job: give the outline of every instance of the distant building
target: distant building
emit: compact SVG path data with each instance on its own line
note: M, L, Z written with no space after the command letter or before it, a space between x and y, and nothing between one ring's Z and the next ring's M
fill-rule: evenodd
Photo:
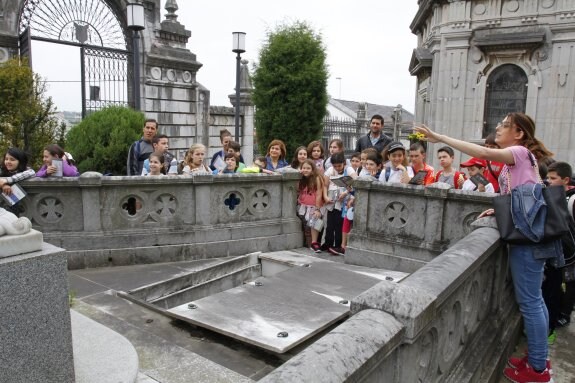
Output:
M573 1L544 0L536 1L469 1L418 0L419 9L410 27L418 37L418 44L413 53L409 67L411 74L417 77L416 110L417 121L422 121L442 133L473 142L481 142L509 112L525 112L535 119L537 128L536 134L559 159L575 164L575 78L569 74L575 73L575 19Z
M414 117L412 113L404 109L399 105L396 107L369 103L344 100L330 98L327 107L327 115L324 121L324 129L323 142L327 150L327 144L331 139L338 138L343 139L347 154L353 152L358 138L368 133L369 126L369 122L372 116L378 114L384 118L384 132L392 138L395 132L397 139L405 138L410 132L413 125ZM396 125L395 121L396 117L398 120Z

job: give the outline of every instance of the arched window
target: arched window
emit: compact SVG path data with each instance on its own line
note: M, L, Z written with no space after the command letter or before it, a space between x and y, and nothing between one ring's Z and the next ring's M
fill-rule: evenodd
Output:
M526 104L528 80L524 71L516 65L512 64L505 64L494 69L487 80L483 130L483 138L494 131L498 123L510 112L525 112Z

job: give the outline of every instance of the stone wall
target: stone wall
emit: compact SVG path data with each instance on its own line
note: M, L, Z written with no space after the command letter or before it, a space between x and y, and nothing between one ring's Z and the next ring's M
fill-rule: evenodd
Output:
M490 207L492 195L484 193L468 192L444 188L438 184L428 187L397 184L384 184L377 182L359 180L354 183L357 195L353 230L346 255L346 263L409 272L414 272L466 235L471 232L470 226L480 213Z
M512 64L526 77L526 83L517 92L526 92L525 112L535 119L537 127L537 135L561 161L575 162L575 119L573 115L575 108L575 79L568 75L575 70L575 60L572 53L575 47L575 0L509 1L498 0L486 1L454 1L422 0L410 28L418 37L418 43L410 65L410 72L417 77L416 120L428 124L443 134L474 142L482 142L484 125L493 118L503 118L508 111L520 111L513 100L510 104L505 96L493 110L487 110L488 84L491 75L505 64ZM428 161L437 163L435 151L439 146L432 144ZM460 161L462 153L456 153L456 162Z
M471 233L415 272L398 283L383 281L351 301L353 316L264 378L261 382L309 381L318 382L484 382L496 380L518 336L520 315L514 302L511 279L507 272L507 259L506 248L500 245L498 231L492 228L480 228Z
M66 250L70 268L96 267L184 260L239 255L257 251L272 251L300 247L303 243L301 221L297 218L295 206L299 173L286 173L281 175L241 174L216 176L124 177L107 177L89 171L76 178L50 179L34 179L22 183L29 196L25 200L25 215L32 221L34 228L43 232L45 241Z

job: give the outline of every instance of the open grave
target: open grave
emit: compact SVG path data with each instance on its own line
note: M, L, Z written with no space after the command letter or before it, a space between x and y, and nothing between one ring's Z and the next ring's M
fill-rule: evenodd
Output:
M194 270L118 294L170 317L175 318L275 353L284 353L330 328L333 324L343 320L348 316L351 299L383 280L398 282L405 277L407 273L348 265L290 251L281 251L270 253L257 253L228 258L198 270Z

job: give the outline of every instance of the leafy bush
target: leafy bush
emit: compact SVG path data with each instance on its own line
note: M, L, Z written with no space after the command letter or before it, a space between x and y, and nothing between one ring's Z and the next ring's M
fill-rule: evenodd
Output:
M109 107L93 113L86 117L82 122L71 129L67 135L67 149L73 156L80 172L95 171L102 173L111 173L115 175L126 175L127 157L130 145L141 137L145 119L143 113L124 107Z

